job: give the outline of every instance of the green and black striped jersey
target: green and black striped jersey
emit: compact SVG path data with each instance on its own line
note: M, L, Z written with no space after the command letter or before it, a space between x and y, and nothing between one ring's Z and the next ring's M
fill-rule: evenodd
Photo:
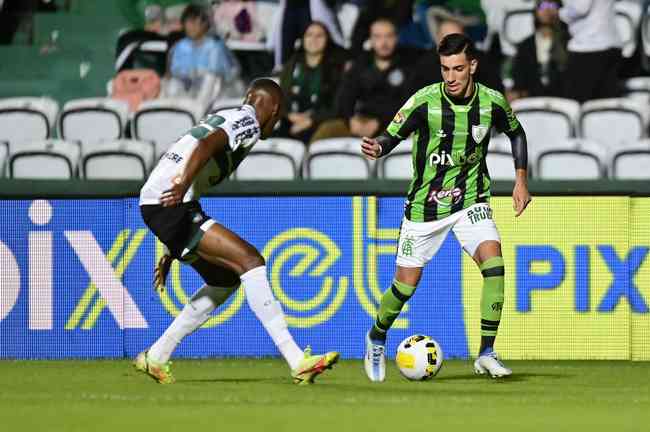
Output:
M486 163L486 156L492 127L511 136L521 127L503 94L480 84L475 84L475 90L467 105L456 105L444 91L444 83L437 83L420 89L409 99L395 116L387 129L388 134L402 140L413 134L412 162L414 174L410 186L405 207L405 216L410 220L416 222L431 221L441 219L476 203L488 201L490 194L490 178Z

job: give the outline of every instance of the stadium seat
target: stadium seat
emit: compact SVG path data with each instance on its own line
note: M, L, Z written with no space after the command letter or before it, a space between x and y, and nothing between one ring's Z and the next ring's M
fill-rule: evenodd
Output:
M534 97L515 100L512 104L513 109L526 132L529 144L529 152L534 156L551 147L555 147L558 141L563 141L576 135L576 127L580 113L580 105L575 101L567 99L548 97ZM509 145L504 149L499 150L510 151Z
M0 178L4 178L5 176L5 169L7 160L8 152L8 143L3 141L0 141Z
M108 98L87 98L68 101L64 106L59 117L59 134L62 139L79 141L83 143L91 143L118 139L122 138L125 127L128 119L129 107L127 102Z
M512 9L506 12L501 33L503 42L510 46L505 48L504 52L512 52L512 56L516 51L515 46L530 36L535 33L534 18L534 9L523 8L521 9Z
M624 90L626 96L647 105L650 104L650 77L634 77L628 79L623 82Z
M616 17L615 24L623 43L622 49L622 53L625 58L629 58L633 56L637 47L637 32L641 23L642 13L642 7L640 3L636 1L624 0L620 0L615 3Z
M241 106L244 98L224 98L222 99L218 99L214 101L208 109L206 113L212 113L220 110L236 108Z
M300 170L305 151L305 146L301 141L283 138L270 138L272 139L258 141L254 146L252 150L242 162L235 172L235 178L238 180L290 180L300 177Z
M359 6L350 2L344 2L340 7L337 14L338 21L341 28L341 32L346 43L346 48L350 48L350 43L354 29L356 23L360 14L360 10Z
M607 176L606 166L602 162L606 160L606 154L603 148L596 142L586 140L574 139L560 144L556 149L550 149L543 152L539 155L536 161L536 177L545 180L557 180L564 179L568 180L591 179L599 179Z
M403 141L390 153L386 156L378 160L377 167L378 177L386 179L399 179L410 180L413 176L413 171L412 140L408 139Z
M189 99L158 99L143 102L138 110L134 115L131 125L132 137L138 140L155 142L156 157L162 155L168 147L198 122L203 115L203 106Z
M52 136L57 114L59 109L58 103L51 98L24 97L22 98L14 98L0 99L0 140L8 142L12 149L16 148L22 144L38 140L43 140Z
M511 152L501 151L494 150L496 151L488 151L486 159L489 175L492 180L515 180L515 171L513 157Z
M611 163L611 174L613 179L622 180L650 180L650 140L646 139L625 146L620 149L613 155Z
M581 136L586 139L597 141L607 148L615 149L625 142L632 142L647 136L647 130L649 114L648 106L633 100L613 98L590 101L583 103L580 124Z
M339 138L325 139L314 142L309 146L308 151L303 167L303 177L313 179L366 179L372 177L373 173L374 163L365 159L360 150L360 138L352 137L347 138Z
M28 178L32 179L36 178L49 179L70 179L76 176L78 160L80 156L80 148L79 143L60 140L44 140L23 144L18 152L12 149L9 160L9 173L11 178Z
M152 166L154 155L154 143L132 140L116 140L118 141L103 142L84 147L81 168L81 172L84 179L123 179L144 180Z

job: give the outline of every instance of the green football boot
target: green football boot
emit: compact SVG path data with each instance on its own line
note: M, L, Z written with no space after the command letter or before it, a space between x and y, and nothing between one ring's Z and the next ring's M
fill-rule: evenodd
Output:
M340 356L338 352L328 352L322 355L312 355L310 346L304 350L304 357L297 368L292 371L292 376L294 384L302 385L313 384L316 377L324 372L325 370L330 369L336 364Z
M145 351L138 354L133 363L135 369L148 375L161 384L172 384L176 381L171 372L171 361L159 364L154 362L148 358L147 351Z

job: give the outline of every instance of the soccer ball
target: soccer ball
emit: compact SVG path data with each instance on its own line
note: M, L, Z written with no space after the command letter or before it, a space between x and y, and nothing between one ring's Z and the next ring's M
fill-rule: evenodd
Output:
M429 336L417 335L413 335L403 340L400 344L397 350L396 363L402 375L409 380L422 381L430 379L436 376L442 366L443 360L443 353L439 344Z

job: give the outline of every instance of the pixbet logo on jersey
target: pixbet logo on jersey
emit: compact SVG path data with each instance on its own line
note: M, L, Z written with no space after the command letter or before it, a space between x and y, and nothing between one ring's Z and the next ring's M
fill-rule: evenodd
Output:
M473 153L467 156L464 151L458 151L451 153L443 150L441 153L432 153L429 157L429 164L432 166L440 165L447 166L458 166L468 164L474 164L479 162L482 158L483 154L481 149L478 149Z

